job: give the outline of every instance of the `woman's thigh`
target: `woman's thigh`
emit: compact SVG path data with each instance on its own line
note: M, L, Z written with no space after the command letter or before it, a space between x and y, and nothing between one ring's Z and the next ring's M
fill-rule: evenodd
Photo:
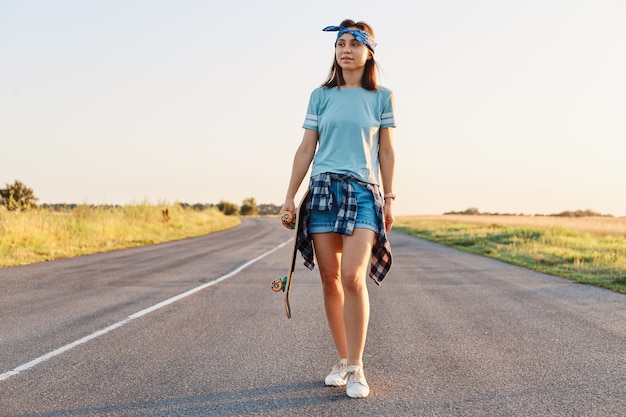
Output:
M342 244L341 273L343 278L350 279L358 281L366 276L367 271L370 264L372 249L375 239L375 234L372 230L361 228L356 228L351 236L344 236Z
M343 243L341 235L331 232L326 233L315 233L311 234L314 246L315 255L322 279L331 278L339 278L340 274L341 259L341 255Z

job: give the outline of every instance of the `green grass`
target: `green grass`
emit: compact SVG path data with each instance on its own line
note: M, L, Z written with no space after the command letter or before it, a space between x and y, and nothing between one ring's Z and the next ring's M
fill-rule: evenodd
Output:
M224 215L216 209L198 210L183 207L178 204L157 206L140 204L117 207L94 207L83 205L72 210L56 211L45 209L38 209L21 212L10 212L0 206L0 267L32 263L157 243L201 235L235 226L240 223L240 218ZM162 212L165 208L170 215L167 221Z
M527 225L475 224L432 219L397 218L393 229L471 253L485 256L541 272L574 280L581 283L598 286L626 294L626 238L621 236L591 233L560 227L547 227Z

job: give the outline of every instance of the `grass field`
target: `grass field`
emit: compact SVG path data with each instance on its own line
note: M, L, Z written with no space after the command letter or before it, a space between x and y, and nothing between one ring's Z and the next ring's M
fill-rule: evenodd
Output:
M597 217L567 218L544 216L535 216L443 215L441 216L421 216L399 217L394 224L394 229L469 252L497 259L541 272L563 277L582 283L604 287L622 293L626 293L626 218Z
M225 216L216 209L195 210L177 205L167 205L157 206L142 204L117 207L103 207L79 206L73 210L57 211L45 209L30 210L22 212L10 212L0 205L0 266L10 266L57 259L174 240L200 235L232 227L240 223L239 217ZM167 216L162 212L167 208Z

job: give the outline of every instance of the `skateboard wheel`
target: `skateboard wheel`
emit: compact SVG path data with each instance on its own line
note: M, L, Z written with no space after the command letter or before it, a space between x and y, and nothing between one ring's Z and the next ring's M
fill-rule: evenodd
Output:
M282 280L278 279L272 281L271 286L272 291L277 292L282 290L283 288L283 284Z
M295 216L291 213L287 211L285 211L281 213L281 220L284 225L293 229L295 228Z
M283 278L272 281L271 286L272 291L277 292L282 290L283 291L285 290L285 286L287 277L283 277Z

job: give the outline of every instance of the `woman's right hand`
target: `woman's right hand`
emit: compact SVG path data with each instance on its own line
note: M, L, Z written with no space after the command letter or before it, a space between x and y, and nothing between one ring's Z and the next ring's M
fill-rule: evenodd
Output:
M285 201L285 202L280 212L280 217L282 225L287 229L292 230L295 222L295 204L293 199L289 199Z

